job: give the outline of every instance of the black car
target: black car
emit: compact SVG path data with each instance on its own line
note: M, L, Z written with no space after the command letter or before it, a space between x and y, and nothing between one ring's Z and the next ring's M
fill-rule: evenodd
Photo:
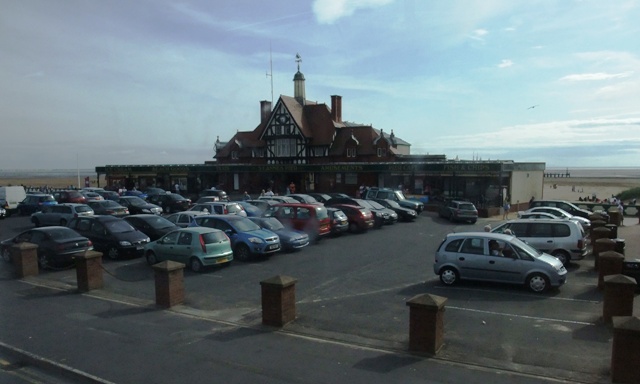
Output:
M17 209L21 215L27 215L31 214L35 212L41 211L44 206L57 204L57 202L52 194L43 194L39 193L37 194L27 194L24 200L17 204Z
M103 199L107 200L111 200L116 201L120 198L120 196L117 192L108 190L103 190L105 191L96 191L99 195L103 197Z
M157 205L148 202L138 197L134 196L122 196L116 201L121 205L127 208L132 215L137 214L148 214L161 215L163 211L161 207Z
M167 233L180 228L172 222L161 216L153 214L138 214L125 217L124 220L148 236L153 242Z
M166 214L167 213L178 212L187 210L191 205L191 200L180 195L175 193L168 193L164 194L153 195L148 197L148 201L153 204L160 206Z
M308 193L308 195L313 197L314 198L319 202L324 203L330 199L332 198L328 194L320 193Z
M144 190L147 196L147 199L152 196L154 195L165 194L167 193L167 191L161 188L155 187L150 187Z
M98 215L96 216L80 217L72 219L68 226L75 231L91 240L95 250L101 252L111 259L117 259L125 256L129 256L133 257L142 256L144 252L144 247L150 240L148 236L135 228L123 219L108 215Z
M424 205L421 201L411 200L407 199L403 192L399 190L395 190L388 188L384 188L372 187L367 189L364 198L367 199L387 199L396 201L400 205L406 208L415 210L418 215L424 210Z
M385 207L394 211L398 216L398 220L409 221L413 221L417 218L417 214L415 210L403 207L399 205L396 201L387 199L372 199L372 200Z
M13 245L25 242L31 243L37 245L37 257L39 267L43 269L50 268L66 267L74 264L74 256L93 249L92 242L86 237L82 236L74 230L67 227L59 226L49 226L51 227L35 228L25 231L10 239L5 240L0 244L2 256L6 260L10 260L10 249Z
M125 207L114 201L110 200L97 200L95 201L90 201L87 203L93 210L95 215L111 215L117 217L121 217L129 215L129 210Z

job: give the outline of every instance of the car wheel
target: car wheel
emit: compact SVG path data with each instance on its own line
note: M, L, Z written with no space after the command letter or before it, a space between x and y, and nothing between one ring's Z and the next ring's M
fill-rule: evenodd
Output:
M112 260L115 260L119 258L119 252L117 247L110 247L107 251L107 257Z
M35 227L40 227L41 225L41 224L38 218L34 217L32 220L33 223Z
M60 226L67 226L67 220L65 219L61 219L60 222Z
M48 269L50 265L50 259L49 255L45 253L42 253L38 255L38 265L40 269Z
M349 222L349 231L353 233L355 233L359 231L359 227L358 226L355 222L351 222L350 224Z
M189 267L191 270L192 271L197 273L202 271L204 266L203 265L201 261L197 258L196 257L192 257L189 261Z
M156 255L153 251L149 251L146 255L146 258L148 265L154 265L158 263L158 259Z
M444 267L440 272L440 278L441 282L445 285L452 285L456 284L459 280L459 276L457 270L452 267Z
M544 275L539 273L532 273L527 279L526 283L528 288L532 291L536 293L541 293L547 290L549 286L549 282L548 278Z
M552 255L559 259L560 262L565 266L569 265L570 261L570 257L569 256L566 252L558 250L558 251L553 252Z
M250 250L247 245L241 243L237 245L234 253L236 258L240 261L244 262L249 260L251 256Z

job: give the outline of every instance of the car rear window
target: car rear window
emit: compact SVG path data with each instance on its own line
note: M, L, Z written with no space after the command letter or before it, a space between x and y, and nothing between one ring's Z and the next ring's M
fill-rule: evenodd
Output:
M447 252L458 252L461 242L462 244L463 239L458 239L450 242L446 245L445 250Z
M564 224L555 224L553 227L554 236L557 237L569 237L571 233L571 231L568 225Z
M226 242L230 240L228 238L223 232L219 231L214 231L216 232L203 233L201 236L204 241L205 244L213 244L217 243Z
M469 203L464 203L460 204L460 209L465 210L475 210L475 208L473 204Z
M87 206L80 206L76 207L76 212L81 213L88 212L92 211L91 207Z

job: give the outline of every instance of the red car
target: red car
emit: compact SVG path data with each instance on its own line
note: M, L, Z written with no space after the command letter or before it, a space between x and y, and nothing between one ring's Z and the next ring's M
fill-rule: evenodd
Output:
M370 209L353 205L345 204L336 204L331 207L337 208L343 211L346 215L348 219L349 225L349 231L353 233L358 232L365 232L369 229L374 227L375 222L374 217Z
M281 203L273 206L266 211L264 216L271 217L275 217L282 222L285 227L291 228L302 231L308 234L311 240L315 241L329 234L331 230L330 225L330 220L327 210L324 206L316 204L294 203Z
M88 200L80 191L74 190L62 190L64 191L55 192L53 193L54 197L58 203L69 203L86 204Z

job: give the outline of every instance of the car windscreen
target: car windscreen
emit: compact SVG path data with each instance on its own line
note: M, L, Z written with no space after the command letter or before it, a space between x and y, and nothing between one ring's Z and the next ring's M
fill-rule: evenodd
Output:
M120 208L121 206L121 205L111 200L104 200L99 203L99 205L105 208Z
M237 231L242 232L252 231L259 230L261 226L259 226L250 220L248 219L244 219L244 218L240 220L235 220L231 222L234 227L235 227Z
M142 199L138 197L134 197L125 199L127 201L133 206L137 207L141 207L147 205L147 202L146 202Z
M473 204L469 203L463 203L459 205L459 208L462 210L475 210L475 208Z
M91 207L87 206L77 206L76 208L76 212L79 213L89 212L93 211Z
M374 201L368 200L369 205L373 207L375 209L384 209L385 207L380 204L379 203Z
M153 228L157 229L161 229L165 228L172 227L175 225L165 218L160 216L153 216L155 217L151 217L144 220L144 221L148 224Z
M511 244L515 247L517 247L519 251L522 251L528 255L532 257L537 258L541 256L542 252L539 251L523 241L519 239L514 237L511 241ZM523 258L522 255L521 258Z
M51 238L55 240L67 239L68 238L80 237L80 235L76 232L69 228L61 227L62 228L57 228L49 231L47 232L50 237Z
M105 223L104 224L107 229L112 233L123 233L128 232L135 231L134 226L133 228L130 224L123 220L112 220L114 221L109 221Z
M283 225L280 221L275 218L271 217L272 218L266 218L262 220L262 226L267 229L270 230L274 231L284 229Z
M40 198L39 201L44 202L51 202L56 201L54 197L52 195L48 195Z
M401 200L405 200L406 198L402 191L394 191L394 193L400 201Z

